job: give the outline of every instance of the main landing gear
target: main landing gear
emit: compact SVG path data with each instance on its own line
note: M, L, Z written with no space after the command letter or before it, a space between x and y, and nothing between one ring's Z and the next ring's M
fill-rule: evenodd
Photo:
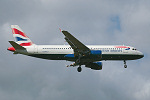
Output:
M74 67L79 65L77 63L74 63L70 65L65 66L68 67L72 67L70 66ZM82 70L81 66L80 64L79 67L77 69L78 72L81 72Z
M79 72L83 71L82 70L80 63L80 60L82 56L81 53L76 61L77 64L79 64L79 68L78 66L77 70Z
M127 68L126 61L124 59L124 68Z
M81 72L82 71L81 64L77 69L78 72Z

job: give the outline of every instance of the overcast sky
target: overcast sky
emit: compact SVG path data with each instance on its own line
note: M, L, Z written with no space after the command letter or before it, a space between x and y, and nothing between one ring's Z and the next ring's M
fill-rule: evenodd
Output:
M0 100L73 100L143 100L150 100L150 55L149 51L150 47L150 0L79 0L73 0L75 1L67 0L0 0L0 43L1 49L0 64ZM7 51L7 47L11 46L8 42L9 40L13 40L12 33L10 25L15 24L20 26L22 30L26 33L35 44L64 44L64 37L62 33L60 33L59 28L69 31L71 33L85 44L116 45L126 45L133 46L145 54L143 59L132 61L127 61L128 68L124 69L123 61L103 61L103 70L99 71L95 71L82 66L83 70L81 73L78 73L76 68L70 67L71 68L64 67L72 62L46 60L20 55L13 55L12 52Z

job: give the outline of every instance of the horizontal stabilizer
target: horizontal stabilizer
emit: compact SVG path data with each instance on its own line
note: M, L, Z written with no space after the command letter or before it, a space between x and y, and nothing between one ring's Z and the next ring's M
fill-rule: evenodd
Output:
M14 52L13 54L20 54L18 52Z
M26 49L15 42L13 41L9 41L10 44L17 50L26 50Z

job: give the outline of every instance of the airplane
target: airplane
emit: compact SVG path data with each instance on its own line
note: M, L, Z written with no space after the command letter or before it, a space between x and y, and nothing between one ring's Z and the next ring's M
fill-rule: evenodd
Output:
M102 70L102 66L103 66L101 61L114 60L124 61L124 68L127 68L126 60L134 60L139 59L144 57L144 54L136 49L136 48L130 46L120 45L85 45L76 38L71 34L67 31L59 29L64 34L65 38L64 38L68 43L70 45L37 45L32 42L29 38L22 30L18 25L11 25L12 32L14 37L15 41L9 41L9 43L13 46L6 49L13 52L13 54L21 54L34 57L51 60L64 60L74 62L73 64L69 65L67 65L67 67L71 67L79 66L77 69L78 73L82 71L81 65L85 65L85 67L90 68L94 70Z

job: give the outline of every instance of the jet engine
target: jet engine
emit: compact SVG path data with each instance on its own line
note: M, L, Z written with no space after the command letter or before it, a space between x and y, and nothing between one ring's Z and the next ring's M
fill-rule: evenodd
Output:
M92 69L95 70L102 70L102 62L92 62L94 63L89 63L84 66L90 68Z

